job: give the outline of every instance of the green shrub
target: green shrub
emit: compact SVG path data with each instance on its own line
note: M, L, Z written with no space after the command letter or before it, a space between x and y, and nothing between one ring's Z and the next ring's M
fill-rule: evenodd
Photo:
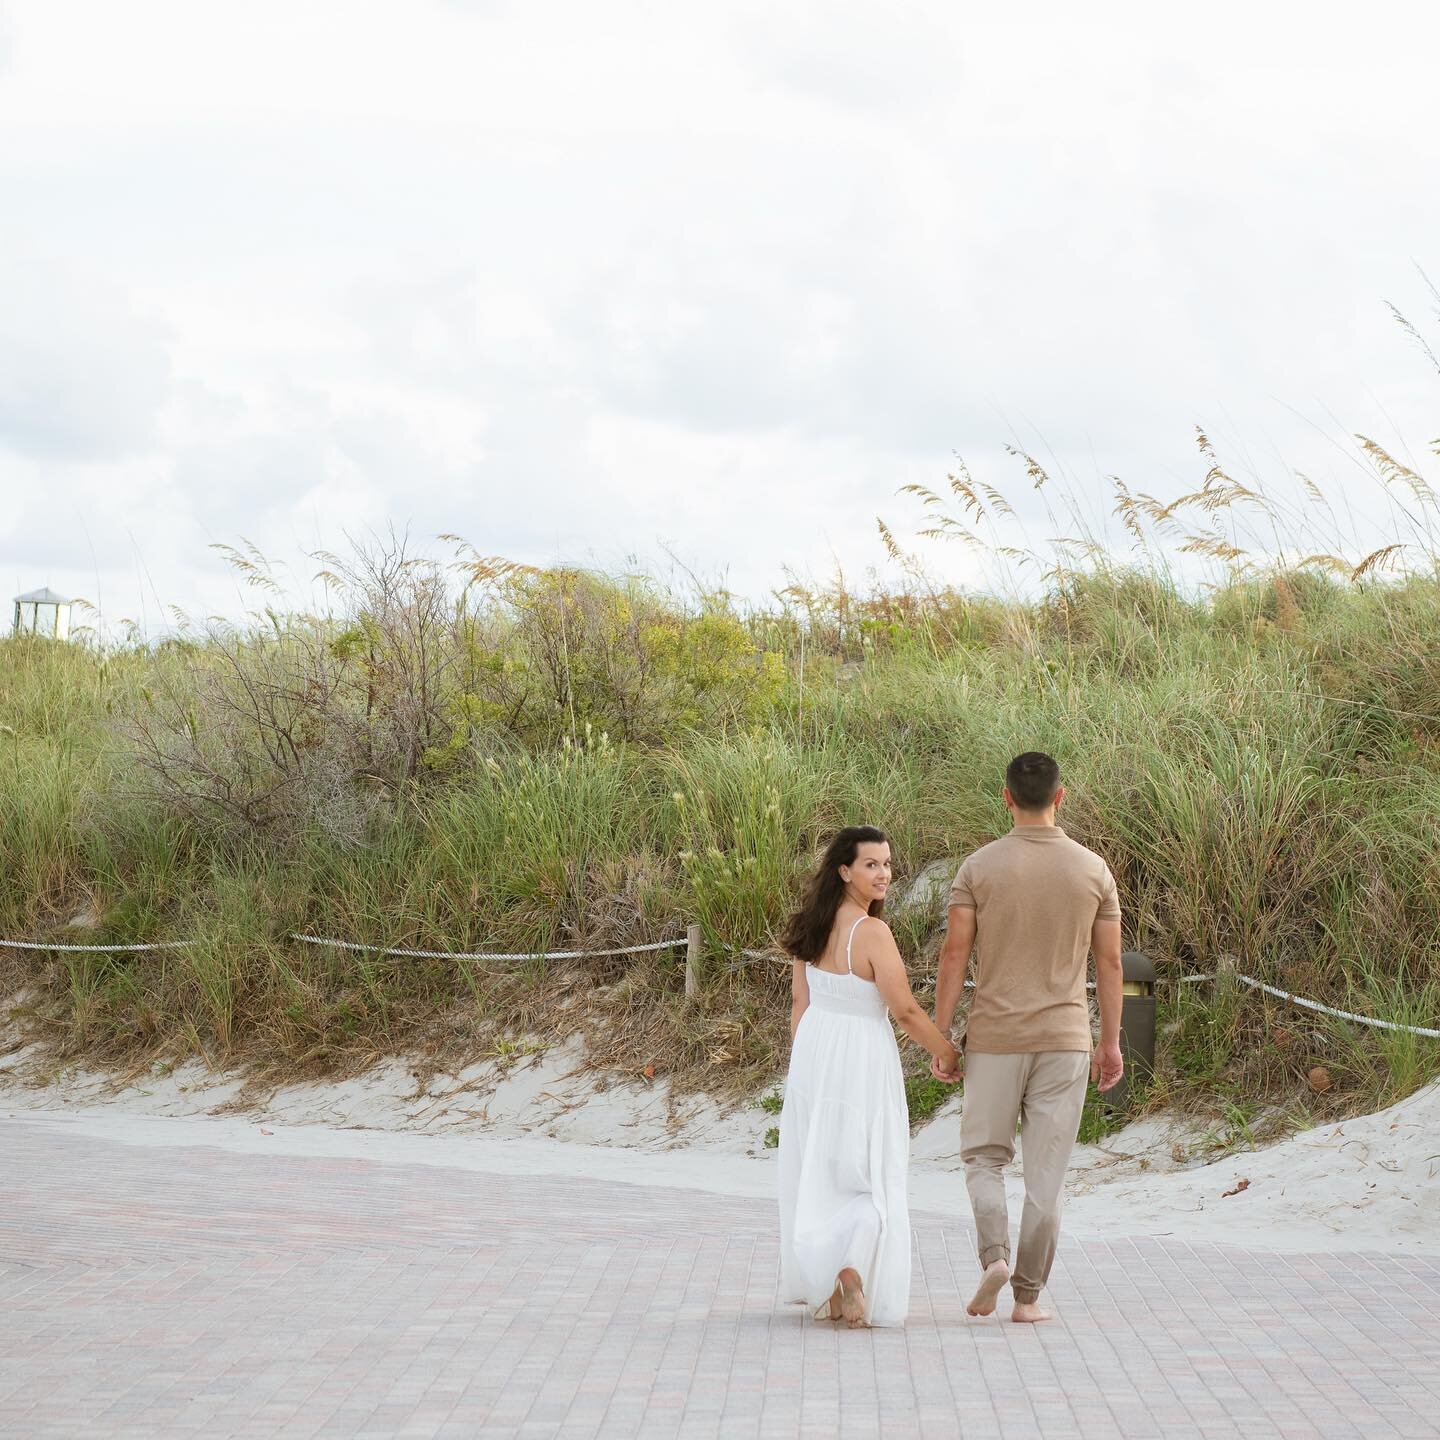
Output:
M102 940L197 939L193 949L111 958L0 954L0 978L38 997L41 1033L93 1051L236 1054L294 1067L430 1044L464 1049L491 1028L585 1037L596 1055L624 1069L657 1061L674 1082L729 1090L772 1080L787 1045L786 967L739 954L772 942L825 838L842 824L865 820L888 828L901 881L932 859L957 856L1003 832L1002 768L1019 749L1049 749L1067 772L1066 828L1107 856L1121 884L1128 944L1151 952L1162 974L1162 1051L1149 1103L1223 1107L1267 1097L1329 1113L1406 1094L1440 1066L1435 1043L1297 1014L1228 985L1176 986L1170 981L1226 965L1344 1008L1433 1026L1440 973L1440 854L1431 839L1440 786L1440 578L1335 582L1288 568L1289 612L1271 575L1235 581L1209 601L1177 593L1163 573L1068 573L1037 601L972 601L918 586L897 596L788 595L778 610L741 616L713 598L683 605L647 583L571 571L489 571L485 586L457 597L426 568L380 564L358 575L335 617L293 617L111 653L26 639L0 640L0 922L10 938L62 937L77 916ZM295 945L290 930L439 952L609 948L672 938L699 922L706 952L701 995L685 1000L681 950L552 966L393 960ZM920 992L937 944L931 916L898 927ZM908 1092L915 1113L944 1099L921 1074ZM1314 1096L1303 1081L1311 1063L1331 1070L1333 1091ZM148 726L152 765L136 767L137 732Z

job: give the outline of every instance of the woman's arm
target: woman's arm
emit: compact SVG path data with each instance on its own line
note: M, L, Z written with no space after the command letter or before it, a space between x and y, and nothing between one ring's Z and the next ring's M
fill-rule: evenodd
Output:
M913 997L904 965L890 930L883 922L862 927L859 933L866 937L866 957L872 965L877 986L896 1022L908 1036L928 1051L938 1061L938 1068L947 1076L958 1076L961 1064L954 1044L939 1029Z
M791 1035L793 1040L801 1018L809 1005L808 968L806 962L796 959L792 969L792 988Z

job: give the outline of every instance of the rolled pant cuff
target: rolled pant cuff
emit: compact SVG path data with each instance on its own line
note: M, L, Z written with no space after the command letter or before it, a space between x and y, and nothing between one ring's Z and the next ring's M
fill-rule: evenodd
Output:
M1003 1260L1009 1263L1010 1255L1008 1247L1001 1245L993 1245L981 1249L979 1253L979 1260L982 1268L986 1268L996 1260Z
M1012 1293L1015 1304L1026 1305L1037 1303L1040 1292L1040 1288L1031 1288L1012 1285Z

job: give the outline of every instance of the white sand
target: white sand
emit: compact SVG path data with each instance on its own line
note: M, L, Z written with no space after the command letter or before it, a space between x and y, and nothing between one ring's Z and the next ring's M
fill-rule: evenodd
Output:
M174 1118L236 1113L283 1125L514 1138L549 1139L584 1145L650 1150L697 1147L739 1155L763 1153L764 1131L777 1121L755 1105L727 1111L701 1096L672 1099L665 1083L607 1078L586 1070L578 1043L537 1053L481 1060L457 1072L435 1071L422 1086L419 1071L401 1059L387 1060L354 1078L248 1089L237 1076L211 1072L197 1060L172 1070L157 1065L142 1077L122 1082L108 1072L72 1067L56 1072L47 1070L37 1046L0 1055L0 1104L13 1108L64 1108Z
M1205 1162L1176 1160L1171 1147L1194 1150L1198 1132L1163 1119L1143 1119L1097 1145L1077 1147L1067 1185L1066 1230L1075 1234L1168 1236L1297 1251L1375 1250L1440 1253L1440 1086L1437 1082L1385 1111L1305 1131L1272 1145ZM940 1196L948 1197L948 1206L965 1203L958 1157L958 1120L942 1116L916 1136L912 1203L918 1208L940 1208Z
M233 1149L352 1155L506 1173L558 1173L737 1194L773 1195L775 1154L762 1141L777 1119L755 1103L727 1111L705 1099L672 1100L663 1081L604 1081L581 1069L578 1049L560 1048L547 1053L485 1060L420 1084L411 1065L393 1059L354 1079L293 1085L243 1096L239 1078L208 1073L198 1062L119 1085L109 1076L76 1068L52 1075L32 1048L0 1055L0 1113L86 1128L109 1138L137 1144L214 1144ZM1176 1154L1196 1151L1197 1133L1164 1120L1146 1119L1097 1145L1077 1148L1068 1188L1066 1231L1076 1235L1163 1235L1293 1250L1381 1250L1440 1253L1440 1085L1433 1085L1387 1111L1302 1133L1278 1144L1199 1165ZM958 1156L959 1112L953 1102L913 1139L911 1208L955 1215L968 1210ZM1018 1221L1019 1174L1012 1176Z

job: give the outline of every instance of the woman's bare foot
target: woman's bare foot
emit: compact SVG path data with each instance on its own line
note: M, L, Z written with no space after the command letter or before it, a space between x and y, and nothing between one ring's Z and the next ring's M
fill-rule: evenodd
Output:
M837 1288L841 1297L841 1313L847 1324L853 1327L864 1325L866 1319L864 1295L860 1276L852 1267L841 1271L837 1279Z
M842 1293L838 1283L828 1302L828 1319L837 1323L842 1317Z
M980 1284L967 1307L967 1315L979 1317L988 1316L995 1311L999 1294L1009 1279L1009 1267L1004 1259L996 1259L985 1268Z
M1011 1320L1015 1323L1038 1323L1050 1320L1054 1318L1052 1313L1044 1309L1036 1302L1029 1303L1016 1303L1012 1312Z

